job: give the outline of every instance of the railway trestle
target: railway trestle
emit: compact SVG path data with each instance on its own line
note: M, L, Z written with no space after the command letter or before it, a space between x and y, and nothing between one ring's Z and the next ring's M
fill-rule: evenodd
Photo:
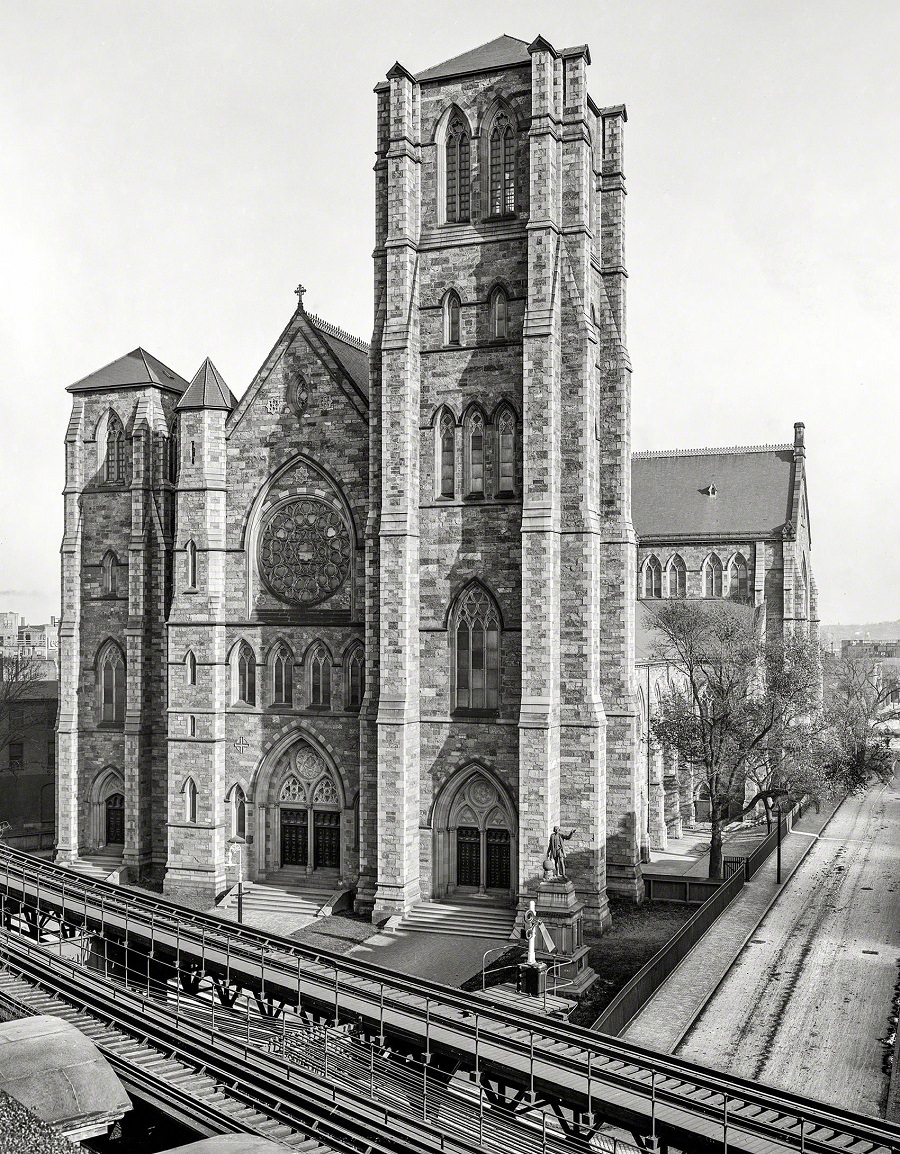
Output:
M283 1038L299 1028L328 1028L324 1059L343 1035L371 1055L388 1054L394 1066L407 1060L427 1093L442 1091L441 1077L459 1099L468 1094L490 1113L502 1108L557 1140L600 1150L605 1128L615 1126L632 1133L639 1148L702 1151L798 1151L802 1154L852 1148L856 1154L900 1154L900 1127L706 1070L691 1063L530 1013L496 1008L480 998L297 943L180 908L156 896L90 881L0 846L0 894L4 923L38 939L58 931L59 949L78 949L77 939L90 940L88 967L167 1002L208 1005L218 1025L243 1013L245 1031L267 1044L280 1027Z

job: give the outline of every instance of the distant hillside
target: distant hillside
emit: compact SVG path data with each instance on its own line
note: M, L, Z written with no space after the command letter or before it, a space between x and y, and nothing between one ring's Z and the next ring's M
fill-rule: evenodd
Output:
M823 640L830 640L836 643L845 638L850 639L855 638L877 640L900 640L900 619L892 621L863 624L854 624L820 625L820 635Z

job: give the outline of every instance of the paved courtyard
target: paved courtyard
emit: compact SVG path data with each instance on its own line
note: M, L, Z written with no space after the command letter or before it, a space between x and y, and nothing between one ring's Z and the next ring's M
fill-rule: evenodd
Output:
M893 783L845 800L759 925L745 949L677 1049L679 1055L745 1077L865 1113L882 1115L888 1081L882 1070L883 1049L878 1040L885 1036L900 949L900 782Z

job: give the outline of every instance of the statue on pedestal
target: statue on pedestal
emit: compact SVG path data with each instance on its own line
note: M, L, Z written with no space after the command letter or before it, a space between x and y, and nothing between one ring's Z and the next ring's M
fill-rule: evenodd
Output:
M549 841L546 860L554 870L554 876L563 880L567 879L565 864L565 853L563 842L570 840L576 831L574 827L568 834L563 834L558 826L554 826Z

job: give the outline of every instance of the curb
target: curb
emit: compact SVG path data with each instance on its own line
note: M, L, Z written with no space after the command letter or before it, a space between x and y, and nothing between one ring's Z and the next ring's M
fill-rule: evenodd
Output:
M677 1036L672 1046L667 1052L674 1056L678 1048L706 1008L740 958L749 941L758 930L759 926L770 911L796 873L802 863L823 835L841 806L848 799L844 797L837 804L820 829L811 840L786 877L780 889L777 889L761 913L753 928L746 934L737 951L718 981L703 1001L688 1024Z

